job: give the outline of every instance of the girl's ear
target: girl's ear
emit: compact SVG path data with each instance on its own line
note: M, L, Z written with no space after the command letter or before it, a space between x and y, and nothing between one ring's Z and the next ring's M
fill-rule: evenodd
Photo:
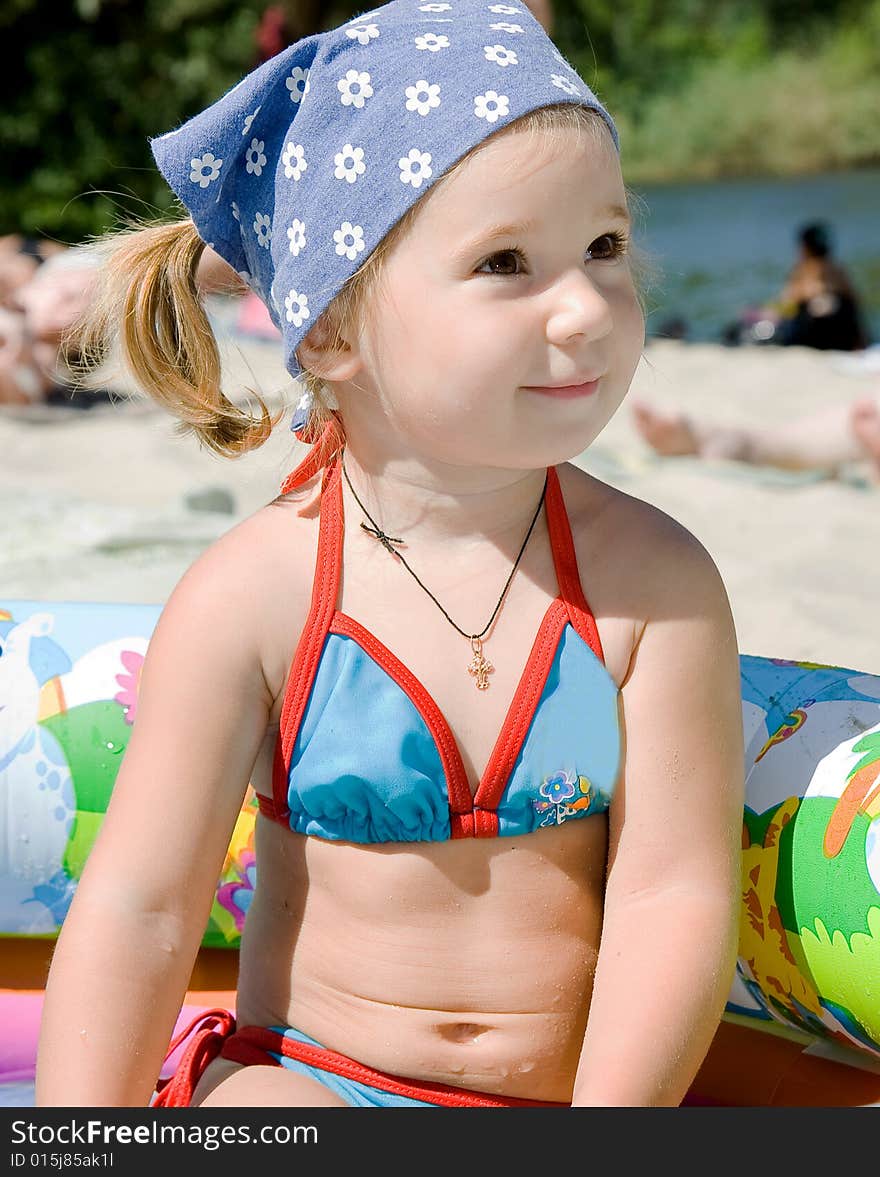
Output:
M297 355L301 364L323 380L340 382L350 380L362 368L362 361L357 344L353 344L346 338L336 335L331 329L327 317L322 315L299 345Z

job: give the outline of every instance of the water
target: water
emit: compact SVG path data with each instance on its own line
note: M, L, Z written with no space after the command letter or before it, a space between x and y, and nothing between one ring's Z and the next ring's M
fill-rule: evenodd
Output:
M661 334L663 321L675 315L687 320L689 340L718 342L722 328L737 318L743 307L758 305L776 295L796 257L795 233L800 224L815 220L826 220L832 228L835 255L847 268L862 299L865 324L873 342L880 340L880 168L790 178L743 179L637 187L629 185L647 204L642 217L636 217L635 240L653 254L663 273L648 297L648 334Z

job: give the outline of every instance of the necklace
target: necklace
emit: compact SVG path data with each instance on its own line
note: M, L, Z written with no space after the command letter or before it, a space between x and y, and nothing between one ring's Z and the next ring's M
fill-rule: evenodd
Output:
M547 481L546 476L538 504L517 556L490 618L480 633L469 634L458 625L410 566L405 558L393 545L405 543L403 539L390 536L381 529L369 513L352 485L343 461L342 471L352 495L369 523L359 523L362 529L376 538L383 547L400 561L416 582L437 606L451 625L470 642L473 657L468 667L468 672L474 678L476 689L485 690L489 687L488 675L494 672L494 666L488 662L483 653L483 639L493 623L500 609L538 518L545 499Z

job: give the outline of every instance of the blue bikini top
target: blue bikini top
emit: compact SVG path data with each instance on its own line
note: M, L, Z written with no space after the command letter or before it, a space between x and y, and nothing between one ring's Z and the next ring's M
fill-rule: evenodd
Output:
M368 630L337 608L343 546L343 503L339 460L324 468L318 548L311 608L291 665L275 752L272 799L259 794L260 813L302 834L357 843L398 843L520 835L608 810L621 757L617 686L605 668L597 627L581 590L571 532L555 468L548 468L545 508L559 591L544 615L506 717L481 780L472 792L455 737L437 704L417 678ZM307 460L281 488L287 491L308 475Z

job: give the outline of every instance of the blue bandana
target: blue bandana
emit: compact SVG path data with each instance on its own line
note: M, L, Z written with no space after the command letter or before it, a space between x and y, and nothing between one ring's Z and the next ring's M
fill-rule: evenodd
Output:
M260 66L210 107L175 130L150 141L159 168L192 217L200 235L261 296L283 337L285 365L294 377L302 372L295 351L324 309L394 225L450 167L481 141L531 110L563 102L595 109L605 120L619 150L618 134L609 114L558 50L524 3L490 3L485 0L451 0L447 4L394 0L337 28L302 39Z

